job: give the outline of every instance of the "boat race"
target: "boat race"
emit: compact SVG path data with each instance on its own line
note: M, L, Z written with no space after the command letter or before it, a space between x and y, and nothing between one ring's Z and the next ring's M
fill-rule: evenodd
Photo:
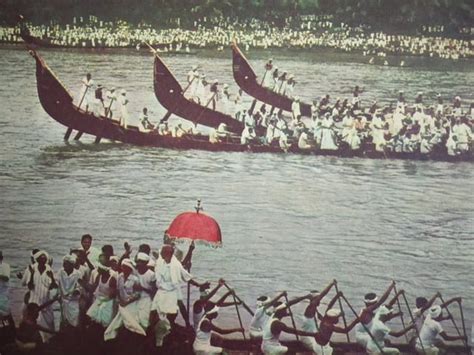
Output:
M104 2L72 0L0 1L1 200L0 285L0 355L271 354L417 354L421 355L472 354L474 294L474 3L464 0L415 1L363 0L116 0Z

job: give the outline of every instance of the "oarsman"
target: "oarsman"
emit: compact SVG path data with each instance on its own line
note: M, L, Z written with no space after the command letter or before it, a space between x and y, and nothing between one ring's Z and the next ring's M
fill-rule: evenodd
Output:
M309 136L309 129L306 128L305 127L299 135L298 142L298 148L302 150L309 150L315 147L311 144L311 140Z
M283 94L286 92L287 73L285 70L279 77L278 80L277 84L274 90L275 91L278 93Z
M135 269L131 260L127 258L122 260L121 267L122 272L119 274L117 282L118 298L119 307L116 315L105 331L104 336L104 340L110 340L116 338L120 328L124 327L131 332L144 336L147 334L141 326L139 322L139 318L138 301L140 297L140 293L138 292L140 283L138 277L134 274Z
M297 96L292 103L291 108L292 113L292 117L294 120L301 116L301 111L300 100L298 96Z
M90 234L86 234L81 237L81 243L82 249L85 253L87 258L91 264L95 267L98 265L99 261L99 256L101 253L99 249L95 248L92 244L93 239L91 235Z
M220 110L225 113L230 113L231 111L230 107L231 105L231 95L229 91L229 87L228 84L224 84L220 102Z
M187 80L189 87L187 92L189 93L188 97L192 98L196 95L196 91L198 84L199 74L197 65L193 65L191 70L187 73Z
M355 86L351 103L354 110L358 110L361 109L361 102L359 94L363 92L362 91L359 87L360 86Z
M319 103L319 115L320 117L324 115L327 111L328 113L330 109L329 105L330 103L330 96L331 95L327 94L323 97L322 97Z
M59 272L57 277L59 293L61 301L61 329L66 330L71 327L75 328L79 326L80 316L80 306L81 288L80 283L81 273L75 268L76 262L76 257L73 253L72 255L66 255L63 259L63 267Z
M158 126L158 134L164 136L171 135L171 131L169 129L168 125L168 121L161 121Z
M286 293L282 292L276 296L272 299L267 296L262 296L257 299L257 307L250 323L249 328L249 333L251 338L256 339L261 339L263 335L263 330L267 322L270 318L272 313L271 311L271 307L275 307L280 298L284 297Z
M399 96L397 102L396 110L398 113L405 114L406 105L406 101L404 95L404 91L399 91Z
M103 88L101 84L98 84L96 90L95 88L94 101L94 107L93 111L94 115L99 116L101 116L105 114L105 106L103 96Z
M274 313L264 326L262 338L261 351L266 355L285 354L289 349L285 346L281 345L279 339L281 332L303 336L309 336L313 337L316 336L316 332L308 332L296 329L288 326L282 322L282 318L283 318L289 315L288 310L289 304L282 303L276 307ZM307 295L302 298L305 299Z
M113 117L113 113L116 112L117 106L117 97L116 90L113 86L107 93L107 97L108 101L107 106L105 111L106 117L111 118Z
M152 130L154 129L154 125L149 121L148 110L146 107L144 107L141 114L140 115L139 120L141 123L144 130Z
M187 131L183 128L182 123L177 123L175 127L173 128L172 132L172 136L176 138L180 138L187 134Z
M278 67L275 66L274 70L272 74L273 83L271 87L271 88L273 91L277 91L278 89L278 79L280 75L279 74Z
M198 123L196 122L195 121L189 129L188 129L187 133L194 136L198 135L202 134L201 133L198 128Z
M268 125L265 136L265 143L269 145L271 145L273 141L279 137L280 135L279 129L277 128L277 124L278 120L276 114L274 113L271 118Z
M437 293L429 300L424 297L416 297L415 303L416 307L412 311L413 318L415 326L415 331L412 338L410 342L416 341L417 335L420 331L423 324L426 318L425 312L431 308L436 300L441 294ZM461 302L461 297L457 297L449 300L442 304L440 308L445 308L449 306L452 302ZM447 316L441 320L446 320L450 318Z
M216 293L225 283L224 279L220 279L217 285L213 290L209 291L209 285L205 285L202 287L200 287L200 295L199 299L194 302L193 307L193 325L195 330L197 330L197 327L205 312L205 309L213 306L217 306L221 308L226 307L233 306L242 304L238 301L234 302L226 302L226 299L233 294L233 290L229 290L215 302L210 299L216 294Z
M150 256L143 252L139 252L136 257L136 269L139 282L139 287L140 297L137 302L139 324L146 332L148 328L152 302L157 290L156 285L156 277L154 271L150 270L149 264L151 260Z
M271 88L274 86L274 82L272 77L271 72L273 68L273 62L271 57L265 65L265 74L263 82L263 86L270 88Z
M210 94L209 87L209 83L207 82L206 75L202 74L201 74L199 79L198 82L198 86L196 91L197 101L202 105L206 104L208 100L208 98Z
M366 350L368 354L378 354L376 355L385 354L389 354L396 355L401 353L397 348L385 346L385 340L387 336L399 337L405 334L416 326L413 323L406 328L396 332L391 330L387 327L385 323L389 320L393 318L392 310L382 305L379 309L370 329L372 337L368 340Z
M280 131L279 144L280 148L285 152L286 152L290 149L291 145L291 144L288 140L288 134L291 133L287 130L282 130Z
M197 327L196 332L196 336L193 345L193 350L196 355L204 355L219 354L223 352L223 348L216 347L211 345L211 336L213 332L222 335L229 334L237 332L244 332L244 330L240 328L224 329L217 327L212 321L216 319L218 315L219 307L211 304L208 304L205 312Z
M235 110L234 108L235 115L234 115L237 120L241 122L244 120L240 117L242 112L244 109L242 106L242 97L243 93L242 89L239 89L237 94L235 96L234 100L234 104Z
M34 303L27 304L23 313L22 319L16 332L15 342L20 353L35 354L42 354L44 349L43 350L44 343L42 334L46 333L51 336L58 333L53 330L44 327L37 322L42 309L38 304Z
M452 127L452 133L456 138L456 150L462 153L469 151L471 142L473 141L474 137L473 131L469 125L469 120L465 117L457 118L455 123Z
M319 107L317 99L312 101L311 110L311 117L313 120L314 122L319 116Z
M395 286L395 282L393 281L383 295L379 299L375 293L369 293L365 295L364 300L365 306L360 312L358 316L359 323L355 329L356 341L365 348L367 347L367 343L370 338L369 332L375 315L376 310L385 302ZM389 303L388 306L391 307L395 303L397 298L403 291L402 289Z
M103 260L105 264L100 263L97 268L97 277L90 281L94 281L90 288L94 291L94 301L88 310L87 313L91 320L105 329L107 328L112 321L115 315L115 298L117 294L117 279L113 276L110 268L106 260Z
M338 146L336 142L336 135L334 129L333 130L334 125L334 121L332 117L329 112L326 112L323 117L321 121L321 139L320 150L337 150Z
M420 108L422 111L424 107L423 104L423 92L419 91L421 92L418 92L416 97L415 100L415 108Z
M119 123L123 128L127 129L127 124L129 117L128 108L128 104L129 102L127 97L126 96L126 90L122 88L120 95L118 99L118 102L120 106L120 118Z
M35 303L39 305L45 304L51 300L51 296L50 291L55 288L57 288L57 284L54 278L53 272L50 266L47 264L49 256L45 251L40 250L33 256L36 262L31 268L31 273L29 269L26 276L27 282L23 284L29 288L29 299L28 303ZM54 330L54 318L52 306L49 306L41 309L39 317L39 324L46 329ZM51 335L43 331L42 336L44 341L47 342Z
M441 114L441 115L444 114L445 109L444 108L443 100L441 94L438 93L437 96L437 103L436 107L435 112L436 115Z
M460 96L456 96L454 99L452 113L455 118L461 117L463 113L462 110L461 104L461 100Z
M217 104L219 100L220 92L219 94L219 89L218 87L219 83L217 79L215 79L211 85L209 89L210 93L211 106L212 110L216 110Z
M437 355L440 350L437 346L440 337L446 341L453 341L462 340L467 342L467 336L451 336L446 334L440 323L443 318L442 306L436 305L429 308L429 315L426 317L419 333L419 338L416 342L416 350L418 354Z
M78 103L78 108L85 107L85 111L87 112L89 108L89 106L91 106L93 102L92 98L94 93L93 86L94 82L90 73L87 73L85 77L81 80L82 86L79 94Z
M228 137L229 137L229 133L227 130L227 125L223 123L221 123L218 127L217 129L211 129L210 133L209 134L209 142L214 144L219 143L220 143Z
M375 146L375 150L381 152L383 151L386 144L386 141L384 136L385 134L385 123L382 118L382 116L380 113L376 113L373 117L371 124L372 134L372 141Z
M253 127L246 126L242 132L241 136L241 140L240 140L242 145L248 145L252 143L257 143L258 139Z
M286 96L290 98L294 97L293 96L294 90L296 83L295 79L293 74L290 74L288 78L286 89Z
M328 294L332 287L336 284L334 279L322 292L316 291L311 291L308 297L310 303L306 308L303 315L303 319L301 329L308 332L315 333L319 331L319 326L317 320L318 315L317 310L320 304L322 299ZM308 350L312 351L315 353L319 353L321 349L317 344L314 337L303 336L300 340ZM328 309L332 308L333 304L328 305Z
M200 287L207 283L199 283L195 281L190 273L184 269L181 263L173 255L174 251L173 246L164 244L161 249L160 258L156 261L155 268L155 273L158 290L154 298L152 306L151 318L153 325L158 318L167 317L172 327L177 316L179 295L179 289L183 282L188 282L192 285ZM182 314L188 328L191 326L187 314Z
M4 252L0 251L0 318L5 317L9 317L11 312L10 310L9 293L10 268L10 265L3 260L3 253Z

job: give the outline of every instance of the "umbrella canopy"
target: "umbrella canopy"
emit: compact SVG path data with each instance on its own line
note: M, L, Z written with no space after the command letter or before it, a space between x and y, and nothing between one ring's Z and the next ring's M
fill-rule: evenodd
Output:
M222 245L222 237L220 228L217 222L211 217L198 211L199 212L186 212L179 215L172 221L166 233L169 238L174 239L181 239L190 240L207 244L212 246L219 247Z

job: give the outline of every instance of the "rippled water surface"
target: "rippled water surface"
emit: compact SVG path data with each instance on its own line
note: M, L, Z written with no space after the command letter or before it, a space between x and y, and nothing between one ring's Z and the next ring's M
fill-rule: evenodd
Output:
M287 289L292 296L322 286L333 278L338 279L340 289L359 307L362 295L372 290L381 292L393 278L407 291L410 300L419 295L429 296L439 289L446 297L461 295L465 298L466 318L474 319L474 241L474 165L470 163L451 163L330 158L326 157L165 150L108 143L93 146L91 137L84 137L81 143L63 143L65 129L46 115L37 98L33 59L24 51L4 49L0 51L0 142L0 197L1 249L15 272L25 267L31 248L38 247L50 251L58 268L62 256L78 243L83 233L95 235L97 245L112 243L119 252L126 239L135 246L145 241L158 248L164 230L178 213L192 208L197 198L201 198L207 212L216 218L222 227L224 246L219 250L197 247L192 271L200 277L214 279L224 277L250 305L259 294ZM271 53L277 65L296 74L298 94L306 101L327 92L334 96L349 97L352 85L358 84L366 88L363 99L387 102L402 88L410 98L421 89L431 98L437 93L474 100L472 85L474 74L472 62L449 65L434 63L411 68L375 67L308 53L300 54ZM98 83L128 90L133 121L144 105L149 106L154 122L164 113L153 95L152 70L153 57L145 53L41 51L47 62L67 87L76 94L83 74L90 71ZM235 93L236 87L232 80L230 51L216 57L206 54L195 57L165 57L166 61L181 81L192 64L200 64L208 76L230 84ZM263 67L267 53L249 53L255 68ZM21 291L16 280L12 284L17 314Z

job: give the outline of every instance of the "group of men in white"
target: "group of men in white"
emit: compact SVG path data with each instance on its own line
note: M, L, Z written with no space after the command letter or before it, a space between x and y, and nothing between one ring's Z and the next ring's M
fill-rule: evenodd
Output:
M31 343L31 333L40 331L44 342L48 341L52 334L57 334L52 304L59 300L61 317L59 332L69 331L76 332L83 329L86 317L103 331L105 341L116 339L121 328L144 337L150 335L149 328L154 328L155 346L161 346L164 339L176 325L175 321L179 309L189 329L194 328L195 338L193 347L196 354L218 354L224 350L211 344L212 334L246 333L244 328L222 329L212 322L217 318L220 307L239 305L243 303L227 285L229 291L217 300L211 300L226 283L221 278L211 290L209 282L197 282L182 264L188 266L192 256L193 245L184 258L182 252L166 242L161 248L159 254L153 253L148 245L142 244L132 260L130 246L125 245L126 251L122 257L113 256L113 247L109 245L103 247L101 251L92 246L92 236L84 235L81 240L81 247L73 250L63 258L62 268L55 274L52 268L52 261L47 252L36 249L32 252L30 265L26 267L25 272L17 275L28 290L25 299L25 313L17 335L17 343ZM280 342L281 333L296 334L307 350L317 354L331 355L333 350L330 341L334 333L348 334L354 329L356 341L370 354L400 354L396 347L385 345L388 338L409 334L410 343L419 354L435 355L439 353L440 338L446 341L467 341L466 335L450 336L444 331L441 322L449 320L455 322L448 307L455 302L461 305L461 298L457 297L444 302L439 292L429 300L423 297L416 298L416 307L408 312L410 321L404 330L394 331L388 325L388 321L401 316L400 300L404 300L409 308L403 289L397 292L394 281L379 298L373 293L366 294L364 298L365 305L358 314L338 289L335 279L323 291L312 291L305 295L289 300L286 292L279 293L274 297L262 296L257 299L256 308L247 330L252 343L261 341L260 349L265 354L285 354L289 349ZM10 266L3 262L3 255L0 251L0 318L10 315L8 288L10 273ZM192 326L183 301L181 286L188 282L200 288L200 296L192 305ZM22 332L33 304L37 310L38 326L33 318L34 327L29 329L26 335ZM308 302L302 314L292 312L290 308L302 301ZM348 314L342 314L342 300L353 313L353 320L347 325ZM289 316L293 319L290 326L282 319ZM324 302L332 288L334 293L330 300ZM233 296L234 302L225 302L228 296ZM438 298L443 302L439 305L435 304Z
M119 123L122 127L127 128L129 117L128 106L129 102L126 90L122 89L118 92L115 87L112 87L108 90L100 84L96 85L89 72L81 81L81 88L76 100L76 106L99 117L115 118L119 119Z

